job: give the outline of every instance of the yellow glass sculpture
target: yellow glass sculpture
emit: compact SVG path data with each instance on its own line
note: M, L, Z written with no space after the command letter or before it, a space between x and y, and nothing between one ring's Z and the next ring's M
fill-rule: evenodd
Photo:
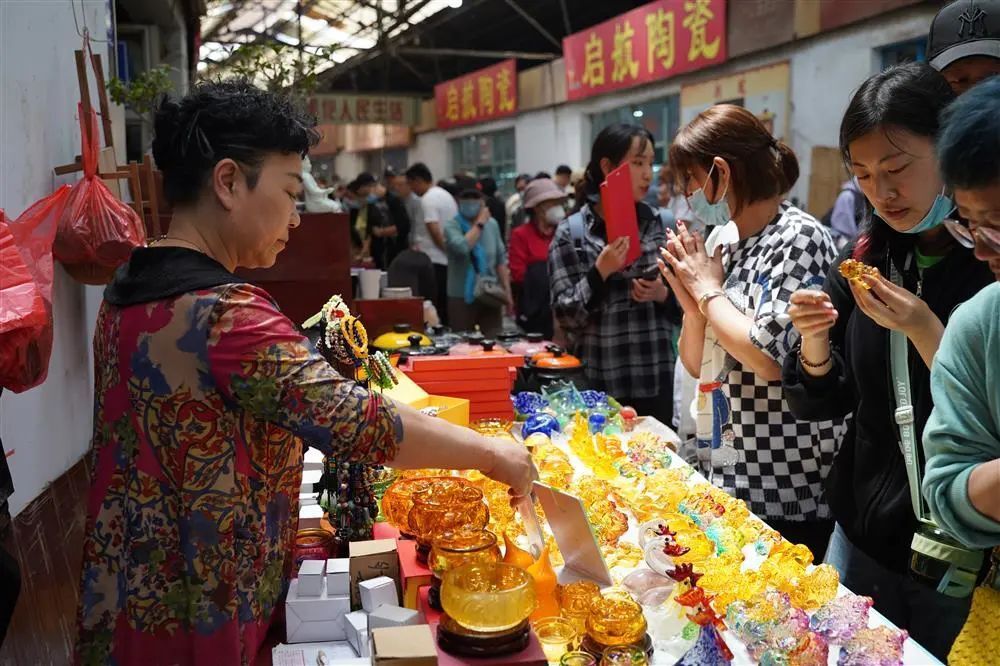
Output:
M619 567L633 569L643 561L644 553L638 546L632 543L623 541L618 543L615 547L605 554L606 563L609 568Z
M556 589L558 584L555 572L551 564L547 547L545 547L538 560L534 562L527 568L527 572L531 575L535 582L537 605L536 609L531 616L531 620L534 622L543 618L559 615L560 611L559 603L556 594Z
M421 547L429 548L434 538L447 531L466 526L484 530L489 521L489 510L483 499L483 492L465 480L457 478L439 479L433 482L426 488L412 494L412 506L408 515L409 532L415 535Z
M571 583L562 587L559 592L560 614L573 624L578 634L578 639L582 639L586 631L586 623L590 613L591 606L601 596L599 587L591 581L582 580Z
M567 455L556 445L550 443L535 447L533 454L540 479L543 483L562 490L567 490L572 482L574 475L574 469Z
M382 499L382 512L388 522L405 533L409 533L408 515L412 505L412 494L425 490L436 480L443 477L402 477L392 484L385 493Z
M456 530L444 532L434 539L428 562L429 567L437 578L442 578L447 571L467 564L478 563L495 563L500 561L501 555L496 536L489 531L463 527Z
M587 622L587 632L589 637L601 646L606 647L632 644L642 640L646 632L647 624L640 605L630 599L619 596L610 597L604 596L594 601Z
M461 626L474 631L493 633L512 629L529 617L536 607L535 585L531 576L525 570L503 563L469 564L447 572L442 582L441 593L441 603L444 610L453 620Z
M788 591L792 603L797 607L807 611L814 611L836 597L839 586L839 574L830 564L820 564L799 577L795 586Z
M505 551L502 561L510 565L526 570L534 564L534 559L531 554L519 547L514 539L506 532L504 533Z

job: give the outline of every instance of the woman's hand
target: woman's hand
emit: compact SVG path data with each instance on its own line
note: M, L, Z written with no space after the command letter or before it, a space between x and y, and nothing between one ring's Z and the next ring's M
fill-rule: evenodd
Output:
M595 265L602 278L606 281L611 274L618 272L624 268L630 243L630 240L626 235L617 239L604 247L596 261Z
M850 288L860 309L875 322L884 328L891 330L898 330L911 338L918 336L926 329L942 327L941 322L925 302L907 290L892 283L880 274L861 278L871 287L870 291L856 285L854 281L850 281Z
M631 286L631 299L637 302L649 302L664 303L667 299L669 295L669 290L665 283L660 279L649 280L641 279L633 279Z
M661 249L660 251L662 258L658 260L658 266L661 274L674 294L685 315L702 318L698 308L698 304L684 285L676 276L668 265L666 257L668 253L666 249Z
M689 232L683 222L678 222L678 233L667 230L667 245L663 257L672 269L677 279L690 294L696 304L701 301L703 296L713 291L722 289L724 277L721 256L709 257L700 234Z
M828 332L834 325L839 315L827 293L819 290L797 290L790 296L790 305L787 311L793 325L799 333L803 340L826 340L830 337Z
M482 469L482 473L492 479L510 487L510 495L514 498L524 497L530 494L533 484L539 477L538 473L528 449L524 446L507 440L490 439L493 460L490 469Z

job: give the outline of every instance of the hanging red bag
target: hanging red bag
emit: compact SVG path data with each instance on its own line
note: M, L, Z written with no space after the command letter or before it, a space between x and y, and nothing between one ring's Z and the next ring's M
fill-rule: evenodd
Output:
M53 278L52 245L57 222L63 211L71 188L65 184L51 195L31 206L17 220L8 221L0 209L0 386L18 393L25 391L43 382L46 378L53 341L53 325L51 295Z
M82 162L84 177L72 186L67 205L59 222L53 249L55 258L62 262L74 278L92 284L107 284L116 268L128 259L133 249L144 244L146 239L143 222L133 209L118 199L98 176L98 115L92 110L85 114L82 103L79 107L82 139Z

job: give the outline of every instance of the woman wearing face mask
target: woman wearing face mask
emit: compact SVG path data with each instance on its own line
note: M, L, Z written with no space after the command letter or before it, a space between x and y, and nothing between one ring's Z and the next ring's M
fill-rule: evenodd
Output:
M345 202L349 210L351 239L354 252L355 263L361 263L374 259L373 254L374 249L382 249L381 245L377 248L373 247L373 240L381 238L381 233L387 226L386 220L377 206L378 198L374 191L377 182L372 174L362 173L347 186L347 195ZM377 266L380 260L375 260Z
M496 280L509 306L513 302L506 253L499 225L490 215L480 190L468 189L461 192L458 198L459 214L445 224L444 232L448 263L447 291L449 323L454 330L461 331L473 330L477 325L486 337L496 336L502 329L504 305L491 298L477 297L477 284L481 278Z
M567 195L552 179L537 179L530 182L524 190L524 204L529 213L531 223L522 225L512 232L509 246L511 279L514 287L517 323L524 331L541 333L551 340L554 333L550 300L547 262L549 249L557 226L565 217L564 207Z
M593 389L604 390L624 404L631 404L639 413L652 416L666 424L671 424L673 407L672 391L675 354L671 345L676 305L656 269L658 250L666 241L664 221L643 201L651 182L655 140L645 127L619 124L607 127L596 138L586 172L587 204L558 227L548 254L552 309L558 323L571 342L572 349L586 364L586 379ZM610 172L624 163L629 165L639 227L640 257L631 264L626 264L629 238L608 239L599 187Z
M952 239L942 222L955 210L939 176L934 150L940 112L954 96L945 79L927 65L913 63L889 69L868 79L851 100L840 129L840 147L869 204L870 219L858 240L845 248L822 289L794 292L789 313L801 337L801 348L786 358L783 381L790 408L801 418L826 419L855 415L827 482L827 495L837 523L827 556L851 591L874 597L877 609L943 660L967 613L969 600L947 597L909 577L910 546L918 524L894 415L897 405L890 351L890 331L901 331L907 337L910 396L917 443L933 406L928 372L950 313L992 280L988 268ZM840 261L852 257L877 268L881 274L859 282L846 280L839 272ZM894 273L903 286L891 282Z
M806 544L818 560L823 556L833 524L822 494L822 483L843 428L830 420L819 423L801 422L789 414L781 396L780 366L796 339L787 313L789 295L798 288L821 285L835 255L831 236L819 222L782 199L798 178L798 161L788 145L776 140L752 113L734 105L717 105L705 111L678 133L668 159L684 185L693 218L706 227L716 227L706 243L682 222L677 234L669 233L664 257L663 272L685 312L679 347L684 367L698 379L696 440L699 460L710 470L713 482L741 500L793 543Z

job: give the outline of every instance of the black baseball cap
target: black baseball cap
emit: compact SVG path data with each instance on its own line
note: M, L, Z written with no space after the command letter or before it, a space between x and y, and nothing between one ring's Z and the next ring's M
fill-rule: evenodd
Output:
M376 184L377 181L371 173L365 172L361 172L356 179L347 185L348 189L353 192L356 192L363 187Z
M932 21L927 44L927 55L929 63L936 69L940 70L963 58L974 56L984 56L1000 59L1000 0L954 0L939 11Z

